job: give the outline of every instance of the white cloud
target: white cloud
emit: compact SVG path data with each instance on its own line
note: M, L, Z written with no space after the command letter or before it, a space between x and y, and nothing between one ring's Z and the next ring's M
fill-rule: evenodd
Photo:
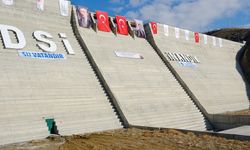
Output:
M124 10L124 7L115 7L110 9L112 10L112 11L116 13L119 13Z
M111 0L108 2L113 3L124 3L124 0Z
M150 0L129 0L129 4L128 7L137 7L142 5L148 2Z
M151 3L144 3L148 0L141 2L144 0L130 0L131 7L136 7L139 5L143 5L138 10L134 11L128 11L125 15L131 18L139 18L143 20L152 20L163 23L189 29L198 31L203 29L213 22L224 17L229 17L234 14L241 9L247 6L250 8L247 4L248 0L184 0L152 0Z
M249 24L245 24L240 27L244 28L250 28L250 22Z
M134 19L139 18L139 13L132 11L127 12L127 13L126 17L127 15L130 19Z

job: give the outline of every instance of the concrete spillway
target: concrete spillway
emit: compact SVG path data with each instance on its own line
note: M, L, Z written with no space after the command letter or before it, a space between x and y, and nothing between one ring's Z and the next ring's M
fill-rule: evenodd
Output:
M153 35L150 26L146 24L147 39L136 37L131 25L135 22L128 21L129 31L129 36L118 35L116 23L110 18L111 32L97 31L95 17L92 12L93 28L83 28L78 25L75 8L70 5L64 11L68 9L69 16L61 16L58 1L45 1L45 6L43 11L37 9L37 3L33 0L24 0L22 1L15 1L14 5L6 6L0 2L0 43L0 134L0 145L44 138L52 134L70 135L101 131L133 126L186 129L203 131L210 128L207 118L211 115L231 111L235 111L249 108L248 86L241 74L241 70L236 60L236 55L242 45L224 40L214 42L212 37L207 37L207 44L203 43L204 39L201 33L199 43L194 42L194 33L189 31L189 41L181 29L177 38L174 27L169 27L167 37L162 24L158 24L158 33Z
M116 34L112 32L106 32L98 31L96 32L92 29L80 28L74 18L74 29L76 29L82 42L85 47L86 51L101 74L105 83L119 106L129 125L156 127L174 128L200 130L206 130L205 120L201 113L193 103L174 77L155 52L146 39L139 38L131 36L127 36ZM119 57L116 53L117 51L121 53L132 53L142 56L137 59Z
M202 34L199 35L200 39L199 43L195 42L194 32L189 32L188 36L190 40L186 40L186 35L185 30L179 29L179 38L176 38L176 29L169 26L168 35L166 35L166 28L164 32L164 25L160 24L158 26L158 34L153 34L149 30L149 40L162 58L173 70L182 82L191 93L193 96L208 114L213 114L224 113L230 111L235 111L249 108L249 101L247 84L242 77L241 69L236 58L238 51L242 48L242 44L225 40L220 40L214 37L207 36L207 38ZM173 53L189 55L190 56L194 56L200 61L192 66L181 64L182 61L175 61L168 57L168 54L173 54Z
M45 11L40 11L36 9L36 1L32 0L23 0L21 1L15 1L14 5L10 6L6 6L0 3L0 24L13 26L22 31L26 40L26 46L20 50L25 51L41 53L42 51L37 46L40 42L35 39L33 35L33 31L43 31L51 34L53 38L51 40L56 44L57 48L56 52L65 56L65 59L50 59L32 58L20 57L19 50L13 49L6 49L2 43L3 39L1 37L0 54L0 74L1 72L0 84L0 144L6 144L48 137L50 133L45 120L48 119L54 119L60 135L68 135L121 128L122 127L112 107L83 52L74 35L70 23L70 15L66 17L60 15L58 1L45 1ZM61 38L57 35L60 33L65 33L70 44L75 54L71 56L67 53ZM9 31L12 41L18 42L13 32Z

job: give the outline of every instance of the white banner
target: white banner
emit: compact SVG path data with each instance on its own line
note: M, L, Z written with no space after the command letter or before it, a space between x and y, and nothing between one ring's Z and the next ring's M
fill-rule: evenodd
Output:
M165 36L169 36L169 26L168 25L164 25L164 34Z
M14 4L14 0L2 0L2 2L6 5L13 5Z
M191 33L187 30L185 30L185 38L188 42L189 38L189 33Z
M216 38L214 37L212 38L213 42L213 46L216 46Z
M59 0L60 12L62 16L68 16L69 14L69 1L65 0Z
M37 0L37 9L41 10L42 12L44 9L44 0Z
M175 36L178 40L180 36L180 29L179 28L175 28Z
M220 37L219 39L219 46L222 47L223 47L222 39Z
M207 35L204 34L203 36L204 38L204 44L207 44Z
M129 52L119 51L115 51L116 56L124 58L128 58L139 59L143 59L143 56L141 54L137 53Z

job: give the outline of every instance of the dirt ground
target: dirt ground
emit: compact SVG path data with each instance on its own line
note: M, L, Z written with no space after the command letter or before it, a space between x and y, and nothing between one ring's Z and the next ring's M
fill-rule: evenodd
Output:
M0 147L0 150L59 150L185 150L190 150L211 149L226 150L230 149L241 150L241 149L248 150L250 149L250 141L246 141L230 140L218 137L215 137L207 135L203 135L197 136L192 133L183 133L179 131L173 130L158 130L154 131L144 130L132 128L133 129L123 129L98 133L82 135L76 135L68 137L62 137L58 136L50 137L46 139L42 140L31 141L31 142L12 145L5 147Z
M233 112L228 112L225 114L232 115L250 115L250 109L245 110Z

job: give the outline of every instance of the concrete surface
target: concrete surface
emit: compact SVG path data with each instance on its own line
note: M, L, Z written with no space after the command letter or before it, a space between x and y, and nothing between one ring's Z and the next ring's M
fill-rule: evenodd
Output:
M249 89L247 84L242 77L242 73L239 64L236 60L237 52L242 48L242 44L233 42L226 40L222 40L223 46L224 47L220 47L218 43L218 39L216 39L217 45L213 46L213 42L212 37L208 36L208 44L204 44L204 39L202 34L200 34L200 43L195 43L194 38L194 32L190 31L189 38L189 42L185 38L185 31L182 29L180 29L180 37L178 40L175 36L175 31L174 27L169 26L169 36L164 36L164 29L163 24L158 24L158 34L154 34L150 40L154 41L154 46L167 64L172 67L177 74L180 78L181 82L187 86L188 90L193 94L192 98L197 100L197 103L201 105L200 109L204 109L203 112L210 114L216 114L223 113L229 111L236 111L240 110L249 109ZM182 66L176 61L170 61L165 54L169 52L185 54L195 56L199 59L200 63L196 64L196 67L188 67Z
M61 16L59 12L58 0L49 1L45 1L45 11L42 12L36 9L36 1L32 0L17 0L13 6L5 6L0 1L0 16L1 24L11 25L17 27L23 32L27 42L26 46L23 50L29 51L42 52L36 45L38 42L33 38L32 33L37 30L41 30L49 33L53 36L53 40L56 44L58 48L56 53L62 53L68 58L64 60L54 60L23 58L18 56L18 50L4 49L0 38L0 75L1 73L0 84L0 145L5 144L43 138L47 137L49 133L45 120L47 118L54 118L60 135L68 135L113 129L122 128L121 124L112 107L83 52L74 35L70 23L70 16L66 17ZM57 33L66 33L69 41L76 55L68 55ZM13 40L15 40L14 34L11 34Z
M105 82L111 91L121 110L130 125L135 125L155 127L168 127L184 129L202 130L206 130L206 126L205 121L201 113L193 103L185 92L175 79L168 69L147 41L147 40L139 38L133 38L130 36L116 35L112 32L104 32L98 31L96 32L92 29L80 28L75 21L75 27L81 36L80 37L84 42L80 44L87 46L85 50L89 56L96 65L97 69L101 72L103 78L102 82ZM115 51L130 52L140 54L145 59L140 59L122 58L115 55Z
M241 135L246 136L250 136L250 126L243 126L239 127L226 130L220 132L218 133L230 134Z

